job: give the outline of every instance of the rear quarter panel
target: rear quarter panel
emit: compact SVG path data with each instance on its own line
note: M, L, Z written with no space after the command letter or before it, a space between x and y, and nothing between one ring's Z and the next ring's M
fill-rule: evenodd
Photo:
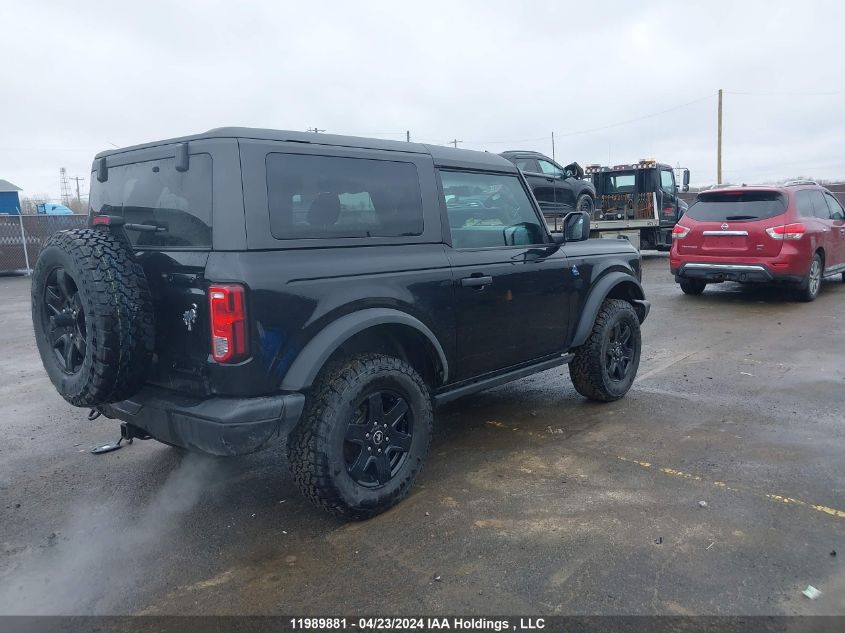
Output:
M261 394L277 391L288 369L304 346L329 323L359 309L385 307L406 312L425 324L438 339L449 361L454 356L455 340L451 273L443 242L433 160L426 154L332 147L296 143L240 139L247 250L229 252L214 250L208 261L206 276L210 282L232 281L246 284L252 358L237 366L214 365L209 372L216 393ZM268 208L265 158L272 152L400 160L415 163L419 175L425 225L421 235L394 238L278 239L271 234Z

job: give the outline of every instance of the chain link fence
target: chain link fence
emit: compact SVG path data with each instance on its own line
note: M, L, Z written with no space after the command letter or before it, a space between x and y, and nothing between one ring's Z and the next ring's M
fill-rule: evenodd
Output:
M30 273L41 249L51 235L57 231L86 226L88 215L0 215L0 274L16 272Z

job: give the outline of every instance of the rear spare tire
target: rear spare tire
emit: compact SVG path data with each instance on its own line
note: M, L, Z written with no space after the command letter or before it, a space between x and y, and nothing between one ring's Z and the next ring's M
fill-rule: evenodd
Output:
M72 405L84 407L124 400L138 391L145 381L151 363L154 346L154 327L151 297L145 275L125 240L105 230L86 228L57 232L49 238L40 254L33 273L32 286L32 315L35 338L44 367L58 392Z

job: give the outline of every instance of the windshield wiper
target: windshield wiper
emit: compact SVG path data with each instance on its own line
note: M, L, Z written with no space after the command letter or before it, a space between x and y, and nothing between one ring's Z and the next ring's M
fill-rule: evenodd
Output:
M744 215L739 215L735 216L728 216L724 219L729 220L737 221L740 220L759 219L758 216Z

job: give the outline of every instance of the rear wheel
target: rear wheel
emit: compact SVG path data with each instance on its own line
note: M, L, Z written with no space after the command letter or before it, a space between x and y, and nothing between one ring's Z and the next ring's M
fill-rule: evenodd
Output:
M625 395L630 388L637 373L641 350L641 337L639 320L631 304L625 301L616 299L606 299L602 305L597 316L591 333L586 342L575 352L575 357L569 366L570 376L577 392L592 400L607 402L619 399Z
M808 272L803 281L801 282L796 291L796 298L801 301L810 302L816 299L820 290L823 273L823 263L820 253L815 253Z
M704 291L707 285L705 281L697 279L682 279L680 282L680 287L684 294L691 295L701 295Z
M591 217L595 207L594 199L588 194L581 194L578 198L576 202L576 210L580 212L590 213Z
M302 420L288 438L288 454L293 476L305 496L315 504L340 517L354 519L366 519L390 508L407 495L423 464L431 439L433 418L432 405L427 385L412 367L400 359L380 354L360 354L331 365L321 374L308 397Z

